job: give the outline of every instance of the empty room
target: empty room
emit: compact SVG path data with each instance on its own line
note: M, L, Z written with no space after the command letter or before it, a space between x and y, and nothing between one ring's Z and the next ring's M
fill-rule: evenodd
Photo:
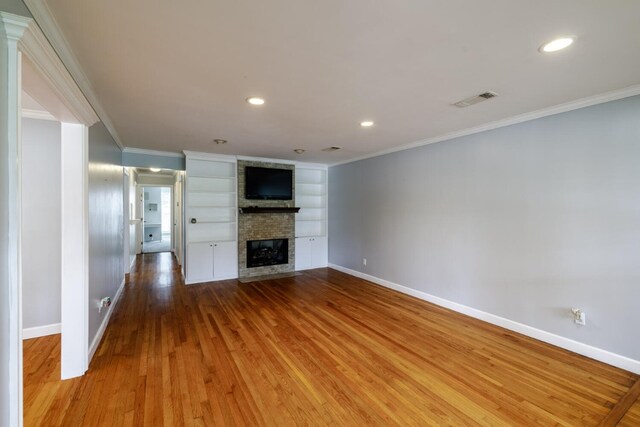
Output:
M452 1L192 1L0 0L0 426L510 426L640 426L640 3L632 0Z

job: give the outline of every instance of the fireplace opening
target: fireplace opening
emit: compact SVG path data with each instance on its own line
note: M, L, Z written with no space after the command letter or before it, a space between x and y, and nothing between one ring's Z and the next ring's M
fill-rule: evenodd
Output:
M284 264L288 264L288 239L270 239L266 240L259 240L247 241L247 268Z

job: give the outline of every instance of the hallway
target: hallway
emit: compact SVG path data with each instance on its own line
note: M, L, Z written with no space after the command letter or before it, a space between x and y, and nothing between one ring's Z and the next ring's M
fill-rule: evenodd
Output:
M447 310L330 269L311 270L294 277L242 284L235 280L188 286L182 284L179 267L170 253L139 255L130 281L126 286L103 339L85 377L59 382L59 339L56 335L25 342L25 426L230 425L420 425L439 424L462 425L597 425L606 415L622 410L620 404L639 388L638 376ZM628 414L636 418L640 401Z

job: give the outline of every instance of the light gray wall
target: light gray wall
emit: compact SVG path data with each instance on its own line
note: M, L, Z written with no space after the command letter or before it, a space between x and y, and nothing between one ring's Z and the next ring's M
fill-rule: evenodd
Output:
M113 299L124 277L123 249L124 245L123 200L123 169L121 165L121 151L103 124L98 122L89 129L89 346L94 338L108 310L98 311L98 301L107 296Z
M139 153L123 152L122 155L122 166L150 168L153 167L175 170L185 170L185 157L172 157L156 155L152 155Z
M329 171L329 230L330 262L638 360L639 360L640 290L640 97L633 97L427 146L333 167ZM587 326L581 327L571 322L570 307L582 308L587 314ZM364 268L362 261L366 256L368 263Z
M60 323L61 313L61 135L61 124L55 121L28 119L22 119L22 252L26 255L22 259L23 281L23 329Z

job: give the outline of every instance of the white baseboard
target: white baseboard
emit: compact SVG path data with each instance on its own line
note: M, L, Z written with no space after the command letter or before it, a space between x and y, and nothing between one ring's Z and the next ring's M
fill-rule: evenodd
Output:
M27 328L23 329L23 340L52 335L61 333L61 323L52 324L36 327Z
M124 277L113 299L112 304L108 308L108 310L94 338L91 343L89 350L88 359L87 365L89 365L99 345L108 325L111 316L118 302L122 292L124 288L125 280Z
M527 325L451 301L420 291L341 266L329 263L329 267L347 274L367 280L380 285L420 299L504 328L556 346L605 363L640 375L640 361L636 360L595 347Z
M226 280L238 279L239 275L233 275L229 276L225 276L213 279L203 279L201 280L197 279L188 281L183 275L183 278L185 285L190 285L206 283L213 282L211 283Z

